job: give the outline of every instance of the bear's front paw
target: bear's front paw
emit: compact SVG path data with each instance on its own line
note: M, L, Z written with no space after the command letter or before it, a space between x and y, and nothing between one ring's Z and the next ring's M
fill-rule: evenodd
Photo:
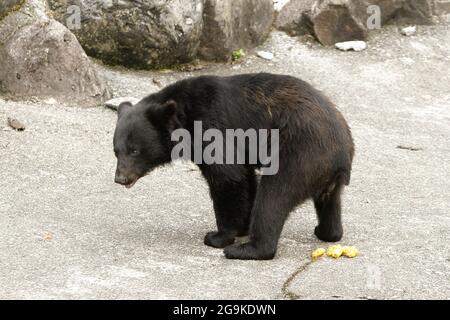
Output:
M328 242L335 242L340 241L343 235L343 232L342 227L327 228L323 228L322 229L320 225L315 227L315 231L314 232L315 234L320 240Z
M234 243L235 239L234 236L226 233L220 232L211 232L207 233L204 239L204 243L209 246L216 248L224 248Z
M243 244L237 244L226 247L224 250L225 257L229 259L254 260L268 260L272 259L275 255L275 250L261 250L251 242Z

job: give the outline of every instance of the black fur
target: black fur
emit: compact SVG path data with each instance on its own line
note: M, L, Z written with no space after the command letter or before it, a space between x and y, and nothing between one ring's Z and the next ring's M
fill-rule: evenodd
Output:
M207 234L203 242L211 247L223 248L227 258L242 259L272 259L276 252L278 240L288 214L298 205L309 198L313 199L317 212L319 223L315 230L317 237L325 241L339 241L342 236L340 197L343 186L349 184L354 148L350 131L342 115L328 99L305 82L294 77L261 73L227 77L205 76L183 80L145 98L133 107L128 104L121 105L114 140L115 152L118 158L116 182L129 186L156 166L170 162L171 149L175 143L170 140L170 133L177 128L185 128L193 134L193 121L202 121L203 129L216 128L223 132L227 129L279 129L280 141L278 174L262 176L258 184L254 173L261 165L219 165L198 165L209 186L214 208L218 230ZM249 243L233 245L235 237L249 234Z

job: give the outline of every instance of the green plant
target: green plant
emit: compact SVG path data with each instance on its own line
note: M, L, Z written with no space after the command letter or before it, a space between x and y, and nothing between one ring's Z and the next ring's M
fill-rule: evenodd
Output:
M243 49L237 49L239 50L234 50L232 53L232 61L235 61L240 59L244 57L245 55L245 53Z

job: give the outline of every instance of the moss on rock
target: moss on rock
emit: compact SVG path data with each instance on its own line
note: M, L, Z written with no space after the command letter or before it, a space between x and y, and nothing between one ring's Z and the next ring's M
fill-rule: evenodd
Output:
M9 4L6 2L7 3L2 5L6 7L5 8L3 8L7 10L3 11L0 11L0 21L8 15L13 12L15 12L21 9L26 0L18 0ZM0 9L3 9L1 6Z

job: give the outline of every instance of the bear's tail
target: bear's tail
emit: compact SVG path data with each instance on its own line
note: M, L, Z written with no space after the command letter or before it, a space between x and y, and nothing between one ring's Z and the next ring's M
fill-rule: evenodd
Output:
M350 182L350 173L348 170L344 169L339 169L329 183L325 193L329 194L334 191L335 188L338 187L345 185L348 186Z

